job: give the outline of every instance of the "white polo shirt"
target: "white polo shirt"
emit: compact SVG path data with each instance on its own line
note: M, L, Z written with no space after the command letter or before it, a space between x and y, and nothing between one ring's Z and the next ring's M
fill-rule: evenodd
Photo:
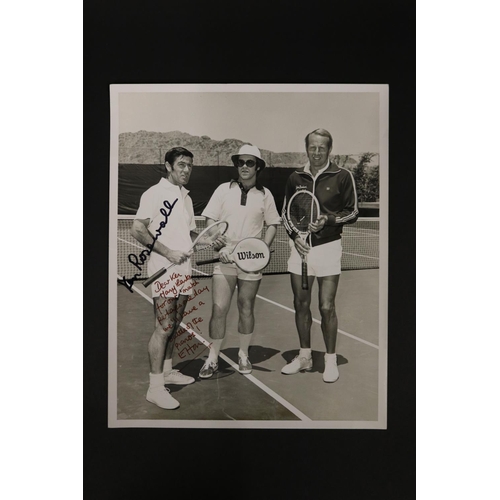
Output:
M267 225L280 224L281 220L276 208L274 197L268 189L258 184L250 189L245 197L238 182L234 180L230 182L221 184L214 192L202 214L204 216L216 220L223 220L228 222L227 236L233 245L242 239L248 237L261 237L264 221Z
M155 238L160 230L157 240L173 250L188 251L192 244L190 232L196 229L193 206L189 191L182 186L176 186L163 177L157 184L151 187L141 195L139 208L134 218L144 220L149 218L150 222L148 229ZM155 252L151 252L148 264L148 274L150 275L169 264L169 260ZM182 268L182 273L191 275L191 261L189 260L180 266L176 266L175 270ZM161 227L162 221L166 225Z

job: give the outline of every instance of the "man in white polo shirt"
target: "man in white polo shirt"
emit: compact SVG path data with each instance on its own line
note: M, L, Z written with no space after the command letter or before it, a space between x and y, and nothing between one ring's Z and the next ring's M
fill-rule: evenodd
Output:
M232 156L232 160L238 172L238 178L220 185L213 194L202 214L207 218L207 225L223 219L228 222L228 230L225 235L228 240L228 244L219 251L220 263L214 267L212 286L213 305L209 328L211 347L208 358L200 371L200 378L210 378L218 368L218 356L226 331L226 319L236 285L238 285L238 305L239 315L238 328L240 344L238 355L240 373L247 374L252 372L252 366L248 356L248 352L254 327L254 304L263 273L244 273L230 259L230 253L237 242L248 237L261 237L264 221L268 227L263 239L270 246L276 234L277 226L281 221L272 193L258 182L257 177L266 165L258 148L249 144L242 146L237 154Z
M155 316L155 329L149 342L148 349L150 365L150 383L146 398L150 402L164 409L176 409L180 403L171 396L164 384L173 384L184 385L193 383L195 379L172 369L172 360L174 345L174 334L180 324L187 301L192 292L190 249L193 240L196 236L193 203L184 185L188 183L193 168L193 154L185 148L177 147L168 151L165 155L165 165L167 172L167 178L163 178L142 195L139 208L131 229L131 234L142 244L152 249L148 264L148 276L173 263L173 267L151 285Z

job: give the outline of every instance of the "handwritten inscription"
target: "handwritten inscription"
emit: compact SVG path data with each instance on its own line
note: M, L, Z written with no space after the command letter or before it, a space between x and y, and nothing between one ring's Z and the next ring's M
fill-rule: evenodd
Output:
M205 302L201 296L210 292L208 285L202 286L197 278L191 278L191 282L182 291L192 290L192 294L188 296L188 301L182 314L182 320L183 326L180 326L174 334L173 340L175 347L175 351L180 359L185 359L193 356L197 358L208 346L198 337L203 335L204 311ZM167 318L173 319L180 308L175 303L175 297L166 297L159 308L157 316L166 332L171 329L172 325ZM163 292L165 295L173 282L175 287L185 284L190 277L181 277L174 273L163 280L167 284L162 288L159 284L157 290L160 296Z
M177 283L185 284L189 278L191 280L190 284L179 291L184 293L194 288L192 294L188 296L188 302L196 299L201 294L209 291L208 286L198 287L199 281L187 275L179 281L180 275L173 272L163 283L155 282L157 284L156 291L159 292L159 296L167 300L157 302L157 318L165 332L172 328L171 322L164 322L172 319L178 315L176 313L181 310L183 306L176 304L178 293L176 286L169 288L169 284L177 279ZM205 301L197 300L197 304L188 304L182 315L182 319L187 317L198 311L198 307L205 305ZM197 317L188 322L186 326L191 329L195 327L200 331L197 325L203 322L203 318ZM170 291L174 296L166 296Z
M153 250L155 244L168 222L168 219L171 214L174 207L178 200L177 197L172 204L167 200L163 201L164 208L160 208L160 213L164 218L160 223L154 234L152 243L145 245L146 249L142 251L139 255L132 253L128 255L128 261L140 271L130 278L122 277L124 278L117 281L124 285L132 293L134 293L132 289L134 282L142 276L143 267L149 256Z
M156 301L156 317L165 333L171 331L174 323L182 321L182 326L178 327L171 341L174 342L175 352L180 359L195 358L199 356L208 348L207 343L200 339L203 334L204 315L206 318L206 304L202 296L210 292L208 285L201 285L199 280L188 275L184 275L174 272L169 275L165 275L153 283L153 291L160 297L166 300ZM188 296L187 303L179 305L177 301L179 293L185 294L191 291L191 295Z

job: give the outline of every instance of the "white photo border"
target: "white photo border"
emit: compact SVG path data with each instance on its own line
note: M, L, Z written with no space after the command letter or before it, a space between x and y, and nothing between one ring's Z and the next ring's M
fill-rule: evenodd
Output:
M389 86L385 84L189 84L110 84L110 143L109 240L109 267L108 362L108 428L226 428L313 429L387 429L388 299L388 256L389 156ZM380 250L379 271L379 304L378 419L374 421L259 421L238 420L234 421L196 420L119 420L117 414L117 253L118 183L119 135L119 93L135 93L143 93L180 92L184 93L195 92L253 92L364 93L373 92L379 94L379 143L380 193L379 216L380 222L379 245Z

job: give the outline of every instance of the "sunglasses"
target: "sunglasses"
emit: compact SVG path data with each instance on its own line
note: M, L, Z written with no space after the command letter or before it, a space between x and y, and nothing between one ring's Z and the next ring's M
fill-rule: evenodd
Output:
M246 165L251 168L256 166L256 161L251 159L245 161L241 159L238 159L236 162L237 167L242 167Z

